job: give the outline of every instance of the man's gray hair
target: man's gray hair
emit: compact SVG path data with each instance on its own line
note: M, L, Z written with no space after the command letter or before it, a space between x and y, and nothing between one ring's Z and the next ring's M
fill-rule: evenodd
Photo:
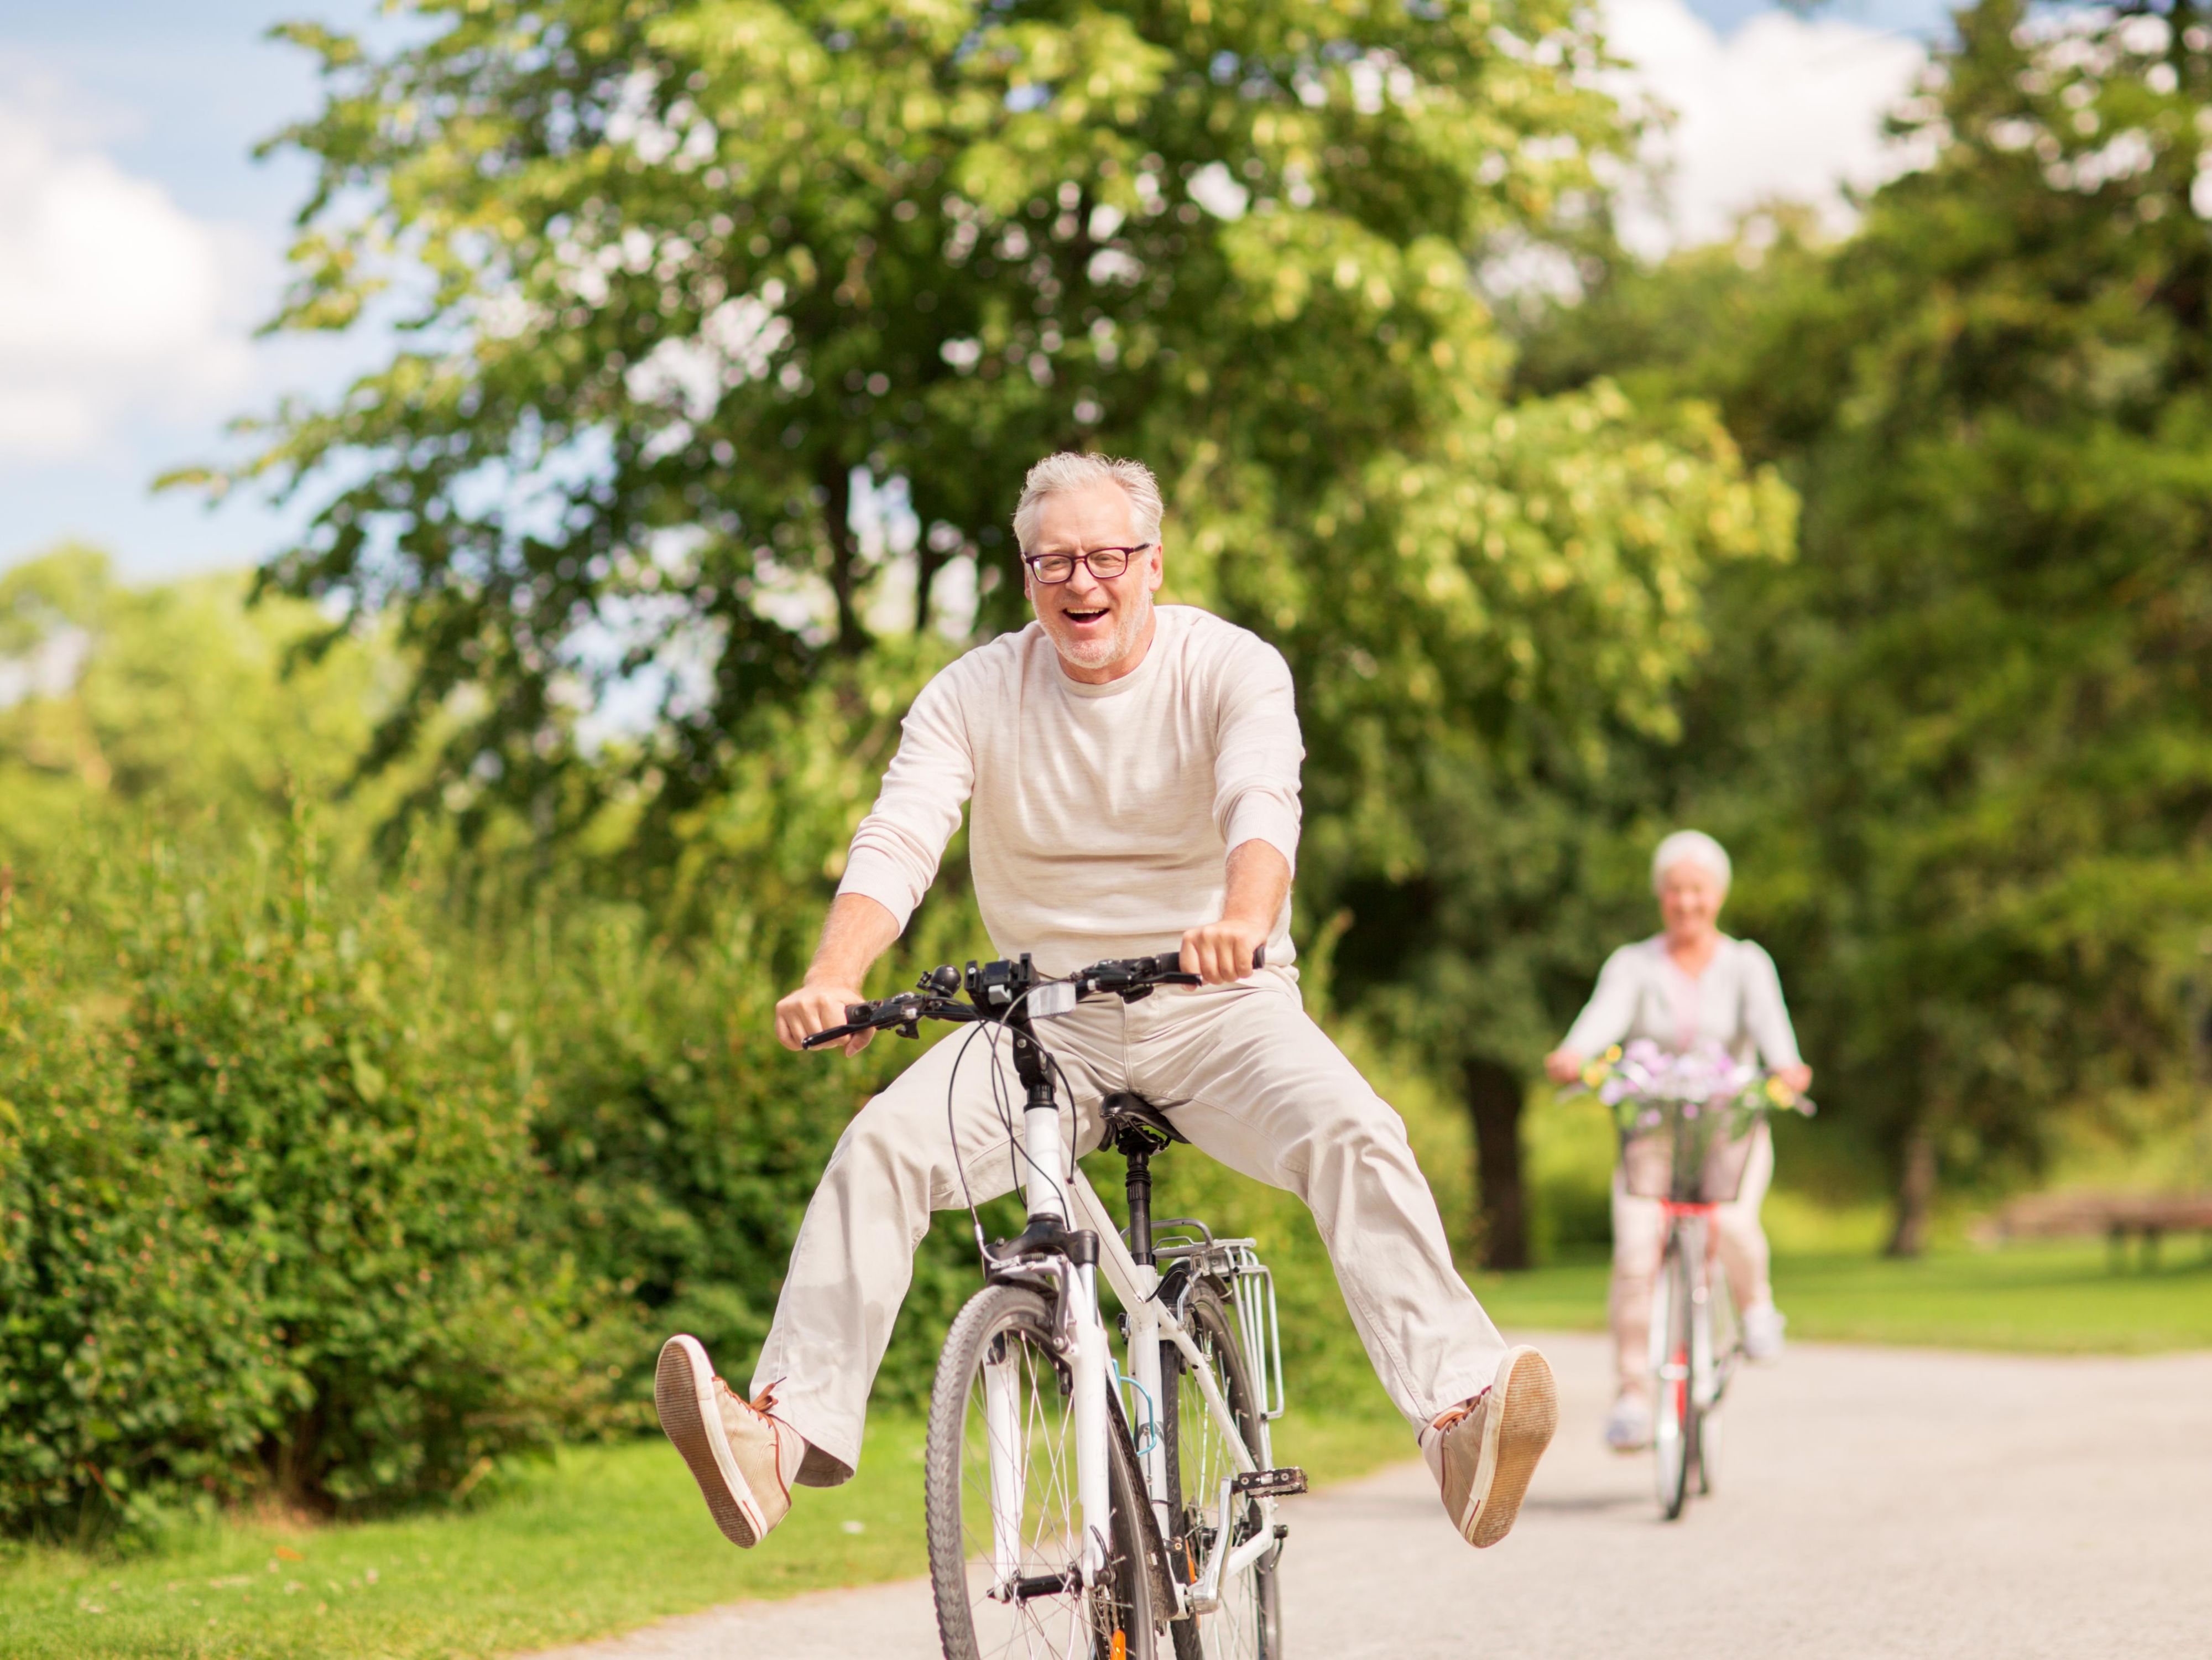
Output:
M1053 453L1030 467L1012 521L1018 544L1025 550L1030 546L1045 498L1107 482L1118 485L1130 500L1135 536L1146 544L1157 540L1164 507L1158 483L1150 469L1140 462L1073 452Z

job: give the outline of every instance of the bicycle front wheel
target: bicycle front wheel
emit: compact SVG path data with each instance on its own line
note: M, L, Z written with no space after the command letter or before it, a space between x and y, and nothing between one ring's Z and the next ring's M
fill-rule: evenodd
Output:
M1044 1295L1027 1288L998 1285L971 1298L949 1333L933 1386L925 1456L925 1496L931 1576L945 1660L1154 1660L1157 1651L1155 1607L1143 1554L1139 1484L1126 1437L1109 1430L1112 1516L1103 1570L1088 1588L1082 1584L1083 1523L1079 1489L1073 1372L1053 1347L1053 1312Z
M1666 1520L1678 1519L1687 1503L1690 1473L1694 1464L1697 1414L1692 1389L1692 1336L1693 1271L1685 1241L1679 1232L1669 1238L1657 1280L1652 1319L1654 1359L1652 1386L1653 1437L1657 1495Z
M1165 1449L1170 1528L1168 1546L1171 1570L1188 1584L1202 1574L1212 1552L1220 1548L1220 1482L1237 1473L1227 1428L1212 1414L1196 1373L1174 1343L1162 1344L1163 1433ZM1218 1607L1171 1624L1176 1660L1280 1660L1283 1654L1276 1551L1263 1553L1220 1584ZM1200 1280L1186 1301L1182 1318L1187 1333L1207 1361L1241 1443L1255 1465L1265 1467L1264 1418L1234 1323L1216 1286ZM1255 1536L1264 1520L1257 1501L1240 1495L1231 1503L1229 1551Z

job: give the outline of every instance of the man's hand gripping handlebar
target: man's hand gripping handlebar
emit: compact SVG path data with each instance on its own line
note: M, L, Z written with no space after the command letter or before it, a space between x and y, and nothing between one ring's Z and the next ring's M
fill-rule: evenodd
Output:
M1102 960L1061 981L1038 975L1026 954L1018 961L969 962L964 971L948 964L921 976L915 989L887 999L847 1005L845 1022L805 1037L801 1047L811 1049L842 1043L859 1033L890 1030L908 1039L919 1037L919 1023L927 1018L957 1023L1004 1019L1018 1008L1036 1017L1065 1012L1087 997L1110 994L1134 1002L1161 985L1198 986L1201 976L1182 970L1179 956ZM1254 951L1254 971L1265 966L1265 946Z

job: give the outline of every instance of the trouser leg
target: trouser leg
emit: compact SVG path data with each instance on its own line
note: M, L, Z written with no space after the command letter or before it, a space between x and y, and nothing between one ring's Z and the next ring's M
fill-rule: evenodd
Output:
M1663 1245L1664 1214L1659 1201L1628 1194L1623 1174L1616 1169L1612 1188L1611 1207L1613 1239L1610 1317L1615 1347L1618 1387L1623 1394L1644 1395L1648 1392L1650 1362L1649 1341L1654 1286Z
M1455 1267L1440 1214L1398 1117L1302 1008L1292 980L1270 974L1250 982L1136 1005L1130 1010L1132 1085L1155 1099L1175 1102L1172 1120L1196 1147L1240 1173L1296 1194L1311 1210L1361 1341L1389 1397L1415 1428L1491 1384L1506 1344Z
M805 1485L834 1485L849 1477L859 1458L866 1402L933 1213L996 1197L1016 1186L1017 1170L1005 1114L1018 1129L1024 1097L1001 1041L995 1061L988 1030L969 1043L971 1029L944 1038L860 1110L836 1146L805 1213L771 1327L753 1374L752 1393L775 1386L776 1414L798 1430L811 1449L799 1478ZM1078 1064L1070 1064L1078 1152L1097 1141L1096 1091ZM992 1077L995 1067L1002 1095L994 1097Z
M1763 1120L1753 1131L1753 1141L1735 1200L1716 1208L1715 1223L1718 1252L1738 1309L1748 1309L1771 1302L1769 1246L1759 1214L1773 1173L1773 1154L1771 1129Z

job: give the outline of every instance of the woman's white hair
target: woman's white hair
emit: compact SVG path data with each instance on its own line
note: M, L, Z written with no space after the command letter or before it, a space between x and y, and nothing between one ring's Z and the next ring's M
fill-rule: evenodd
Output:
M1655 893L1661 890L1666 873L1678 864L1687 860L1711 873L1724 893L1732 882L1732 866L1729 854L1713 837L1699 830L1687 830L1670 834L1659 845L1653 856L1650 875Z
M1139 461L1064 451L1044 458L1030 469L1012 520L1018 545L1025 550L1030 546L1044 499L1049 496L1108 482L1118 485L1130 500L1134 535L1146 544L1157 540L1164 509L1159 485L1150 469Z

